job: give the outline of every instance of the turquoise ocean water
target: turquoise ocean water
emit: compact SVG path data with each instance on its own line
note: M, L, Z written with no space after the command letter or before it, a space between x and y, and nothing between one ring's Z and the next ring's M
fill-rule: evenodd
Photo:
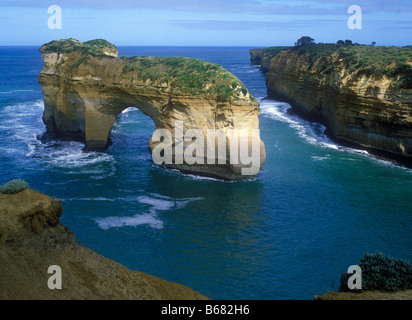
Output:
M265 79L258 66L250 66L248 47L119 47L119 56L184 56L198 58L218 63L240 78L261 104L260 126L262 139L266 145L267 161L257 178L247 181L227 182L184 174L159 167L152 163L147 144L154 129L153 121L135 109L127 109L118 117L111 135L113 143L105 152L83 152L83 143L62 141L41 141L38 137L44 133L42 92L36 77L43 66L37 47L0 47L0 184L17 177L25 179L32 188L63 200L64 214L61 221L75 232L77 241L103 255L119 262L131 269L143 271L171 281L182 283L214 299L312 299L314 295L338 289L340 276L351 264L357 264L364 253L380 251L387 255L412 261L412 171L374 157L365 152L337 145L324 135L324 127L287 113L289 105L266 98Z

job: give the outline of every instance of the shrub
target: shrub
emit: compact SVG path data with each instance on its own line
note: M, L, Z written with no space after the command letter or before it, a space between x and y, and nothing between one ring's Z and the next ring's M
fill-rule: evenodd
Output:
M24 190L29 188L28 184L23 180L21 179L14 179L10 181L1 186L0 187L0 192L6 194L12 194L17 193Z
M399 80L394 84L399 88L409 89L412 88L412 66L404 63L399 65L395 68L390 70L388 74L393 77L399 76Z
M90 55L95 56L107 56L104 52L105 48L112 50L117 50L116 46L105 40L101 39L91 40L83 43L76 39L70 38L71 39L55 40L43 45L40 49L40 52L50 52L69 53L77 50Z
M122 73L133 72L145 82L148 78L151 82L155 80L167 83L177 92L195 95L210 95L215 96L218 101L226 101L231 97L238 99L240 98L239 93L241 92L246 96L248 92L244 84L235 76L227 71L220 65L202 60L192 58L180 57L132 57L122 59L126 62L123 68Z
M334 65L330 65L326 60L323 61L318 59L323 59L335 53L339 53L339 58L343 59L346 68L349 73L355 72L369 76L373 76L378 79L385 75L391 78L392 82L392 86L396 89L412 89L412 46L404 47L372 46L360 45L342 45L341 39L337 44L313 44L294 48L299 55L306 54L311 67L317 61L321 61L323 65L328 66L322 73L329 73Z
M299 47L307 45L314 44L314 39L308 36L304 36L297 40L297 43L296 41L295 46Z
M360 261L360 267L362 271L362 290L369 290L394 291L412 289L412 265L410 262L395 258L389 257L380 252L373 254L366 253Z

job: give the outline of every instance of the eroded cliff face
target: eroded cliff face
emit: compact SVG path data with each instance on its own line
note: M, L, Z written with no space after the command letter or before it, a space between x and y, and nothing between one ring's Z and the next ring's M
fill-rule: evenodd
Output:
M408 161L412 159L412 90L399 88L397 84L399 77L394 76L369 74L352 68L347 60L336 52L321 55L315 58L309 53L303 53L298 50L287 50L281 52L271 59L270 67L266 75L266 82L269 96L289 102L294 109L305 115L325 123L331 135L343 141L351 142L364 147L386 152L390 155L402 156Z
M23 299L36 300L123 300L127 299L148 300L189 300L209 299L203 295L183 285L167 281L139 271L133 271L114 261L100 255L77 242L73 232L59 222L63 213L62 202L51 197L34 190L28 189L15 194L0 194L0 300L19 300ZM61 289L50 289L48 285L50 278L55 274L55 270L48 272L50 266L59 266L61 273Z
M261 69L264 73L268 72L269 70L271 59L275 56L281 51L286 50L288 50L292 47L284 46L278 46L274 47L271 47L263 49L251 49L249 50L250 56L250 60L252 65L260 65Z
M165 166L188 172L213 176L228 179L240 179L254 176L263 165L266 157L264 145L259 137L259 163L255 172L242 174L242 168L252 168L252 163L241 162L235 163L230 161L230 143L233 139L233 131L251 141L252 137L252 130L259 130L259 105L240 81L234 76L218 65L195 59L181 58L156 58L147 57L119 58L115 47L106 41L98 40L82 43L73 39L54 41L45 45L41 49L44 66L38 78L43 91L45 108L43 118L49 133L61 138L76 139L85 142L88 149L99 149L107 147L111 129L119 113L129 107L136 107L153 120L156 128L168 130L173 141L172 147L183 144L183 155L192 142L175 135L176 124L183 124L183 134L191 129L200 130L206 142L213 138L208 135L208 130L223 132L225 137L225 161L219 161L216 139L215 161L207 160L207 142L204 146L202 160L195 163L173 161ZM152 153L161 141L152 137L149 143L149 147ZM173 147L173 160L177 156ZM252 153L251 144L248 152Z
M250 56L250 60L252 65L261 65L261 61L263 53L263 49L251 49L249 50Z

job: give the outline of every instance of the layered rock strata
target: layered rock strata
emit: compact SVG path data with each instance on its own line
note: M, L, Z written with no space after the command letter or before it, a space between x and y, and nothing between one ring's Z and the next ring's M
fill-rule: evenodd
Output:
M249 50L250 56L250 60L252 65L260 65L262 71L265 73L269 71L270 63L271 59L275 56L281 51L291 49L291 47L283 46L277 46L275 47L271 47L263 49L251 49Z
M0 194L0 299L5 300L98 300L102 299L113 300L135 299L140 300L196 300L209 298L183 285L167 281L139 271L133 271L114 261L104 257L76 242L74 234L70 229L60 223L60 218L63 212L62 203L37 191L28 189L15 194ZM56 268L48 269L52 266L59 266L61 278L57 278Z
M330 135L344 143L349 143L375 151L382 152L384 156L398 158L410 164L412 157L412 91L409 83L411 71L407 64L412 65L412 50L406 48L400 52L408 57L404 66L397 66L395 61L382 67L383 72L372 71L381 63L379 56L374 57L356 56L356 52L373 52L372 48L355 47L342 49L338 47L317 45L308 49L297 49L281 51L271 58L269 68L266 74L266 81L268 96L289 102L294 110L305 116L324 123ZM354 63L367 58L378 61L366 67Z
M235 145L234 137L252 142L252 130L259 130L259 105L239 79L218 65L201 60L185 58L135 57L129 58L119 57L115 46L104 40L94 40L83 43L73 39L53 41L40 47L44 66L39 75L39 79L44 97L45 108L43 118L49 133L57 137L84 141L88 149L104 149L110 140L110 131L118 115L128 107L136 107L153 120L156 129L166 130L171 133L172 160L192 151L190 144L195 138L183 138L175 134L177 123L182 125L184 134L192 129L199 131L204 139L204 149L195 151L197 158L195 164L190 161L164 163L165 166L187 172L214 176L226 179L240 179L255 176L265 161L265 149L262 141L258 138L258 161L246 163L246 161L230 161L233 150L229 147ZM224 156L218 152L218 140L208 134L208 129L221 133L224 137ZM157 135L150 140L149 146L151 153L161 142ZM248 156L253 152L249 143ZM205 143L212 141L215 145Z

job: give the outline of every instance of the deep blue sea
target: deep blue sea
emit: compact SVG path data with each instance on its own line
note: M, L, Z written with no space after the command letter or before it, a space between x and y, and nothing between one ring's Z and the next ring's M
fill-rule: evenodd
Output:
M23 178L32 188L63 200L64 213L60 221L73 230L78 242L105 256L121 263L130 269L143 271L168 280L184 284L214 299L312 299L314 295L338 289L340 276L350 265L357 264L364 254L379 251L391 256L412 261L412 170L373 157L366 152L337 145L325 136L323 126L288 114L289 105L266 98L264 76L257 66L250 66L248 47L119 47L119 56L183 56L199 58L220 64L241 79L261 104L260 126L262 139L266 145L267 161L255 180L227 182L184 174L156 166L151 160L147 144L155 128L152 120L135 109L126 109L118 118L111 134L113 144L104 152L84 152L82 142L41 141L37 138L44 133L42 92L36 76L43 67L38 47L0 47L0 185L14 178Z

